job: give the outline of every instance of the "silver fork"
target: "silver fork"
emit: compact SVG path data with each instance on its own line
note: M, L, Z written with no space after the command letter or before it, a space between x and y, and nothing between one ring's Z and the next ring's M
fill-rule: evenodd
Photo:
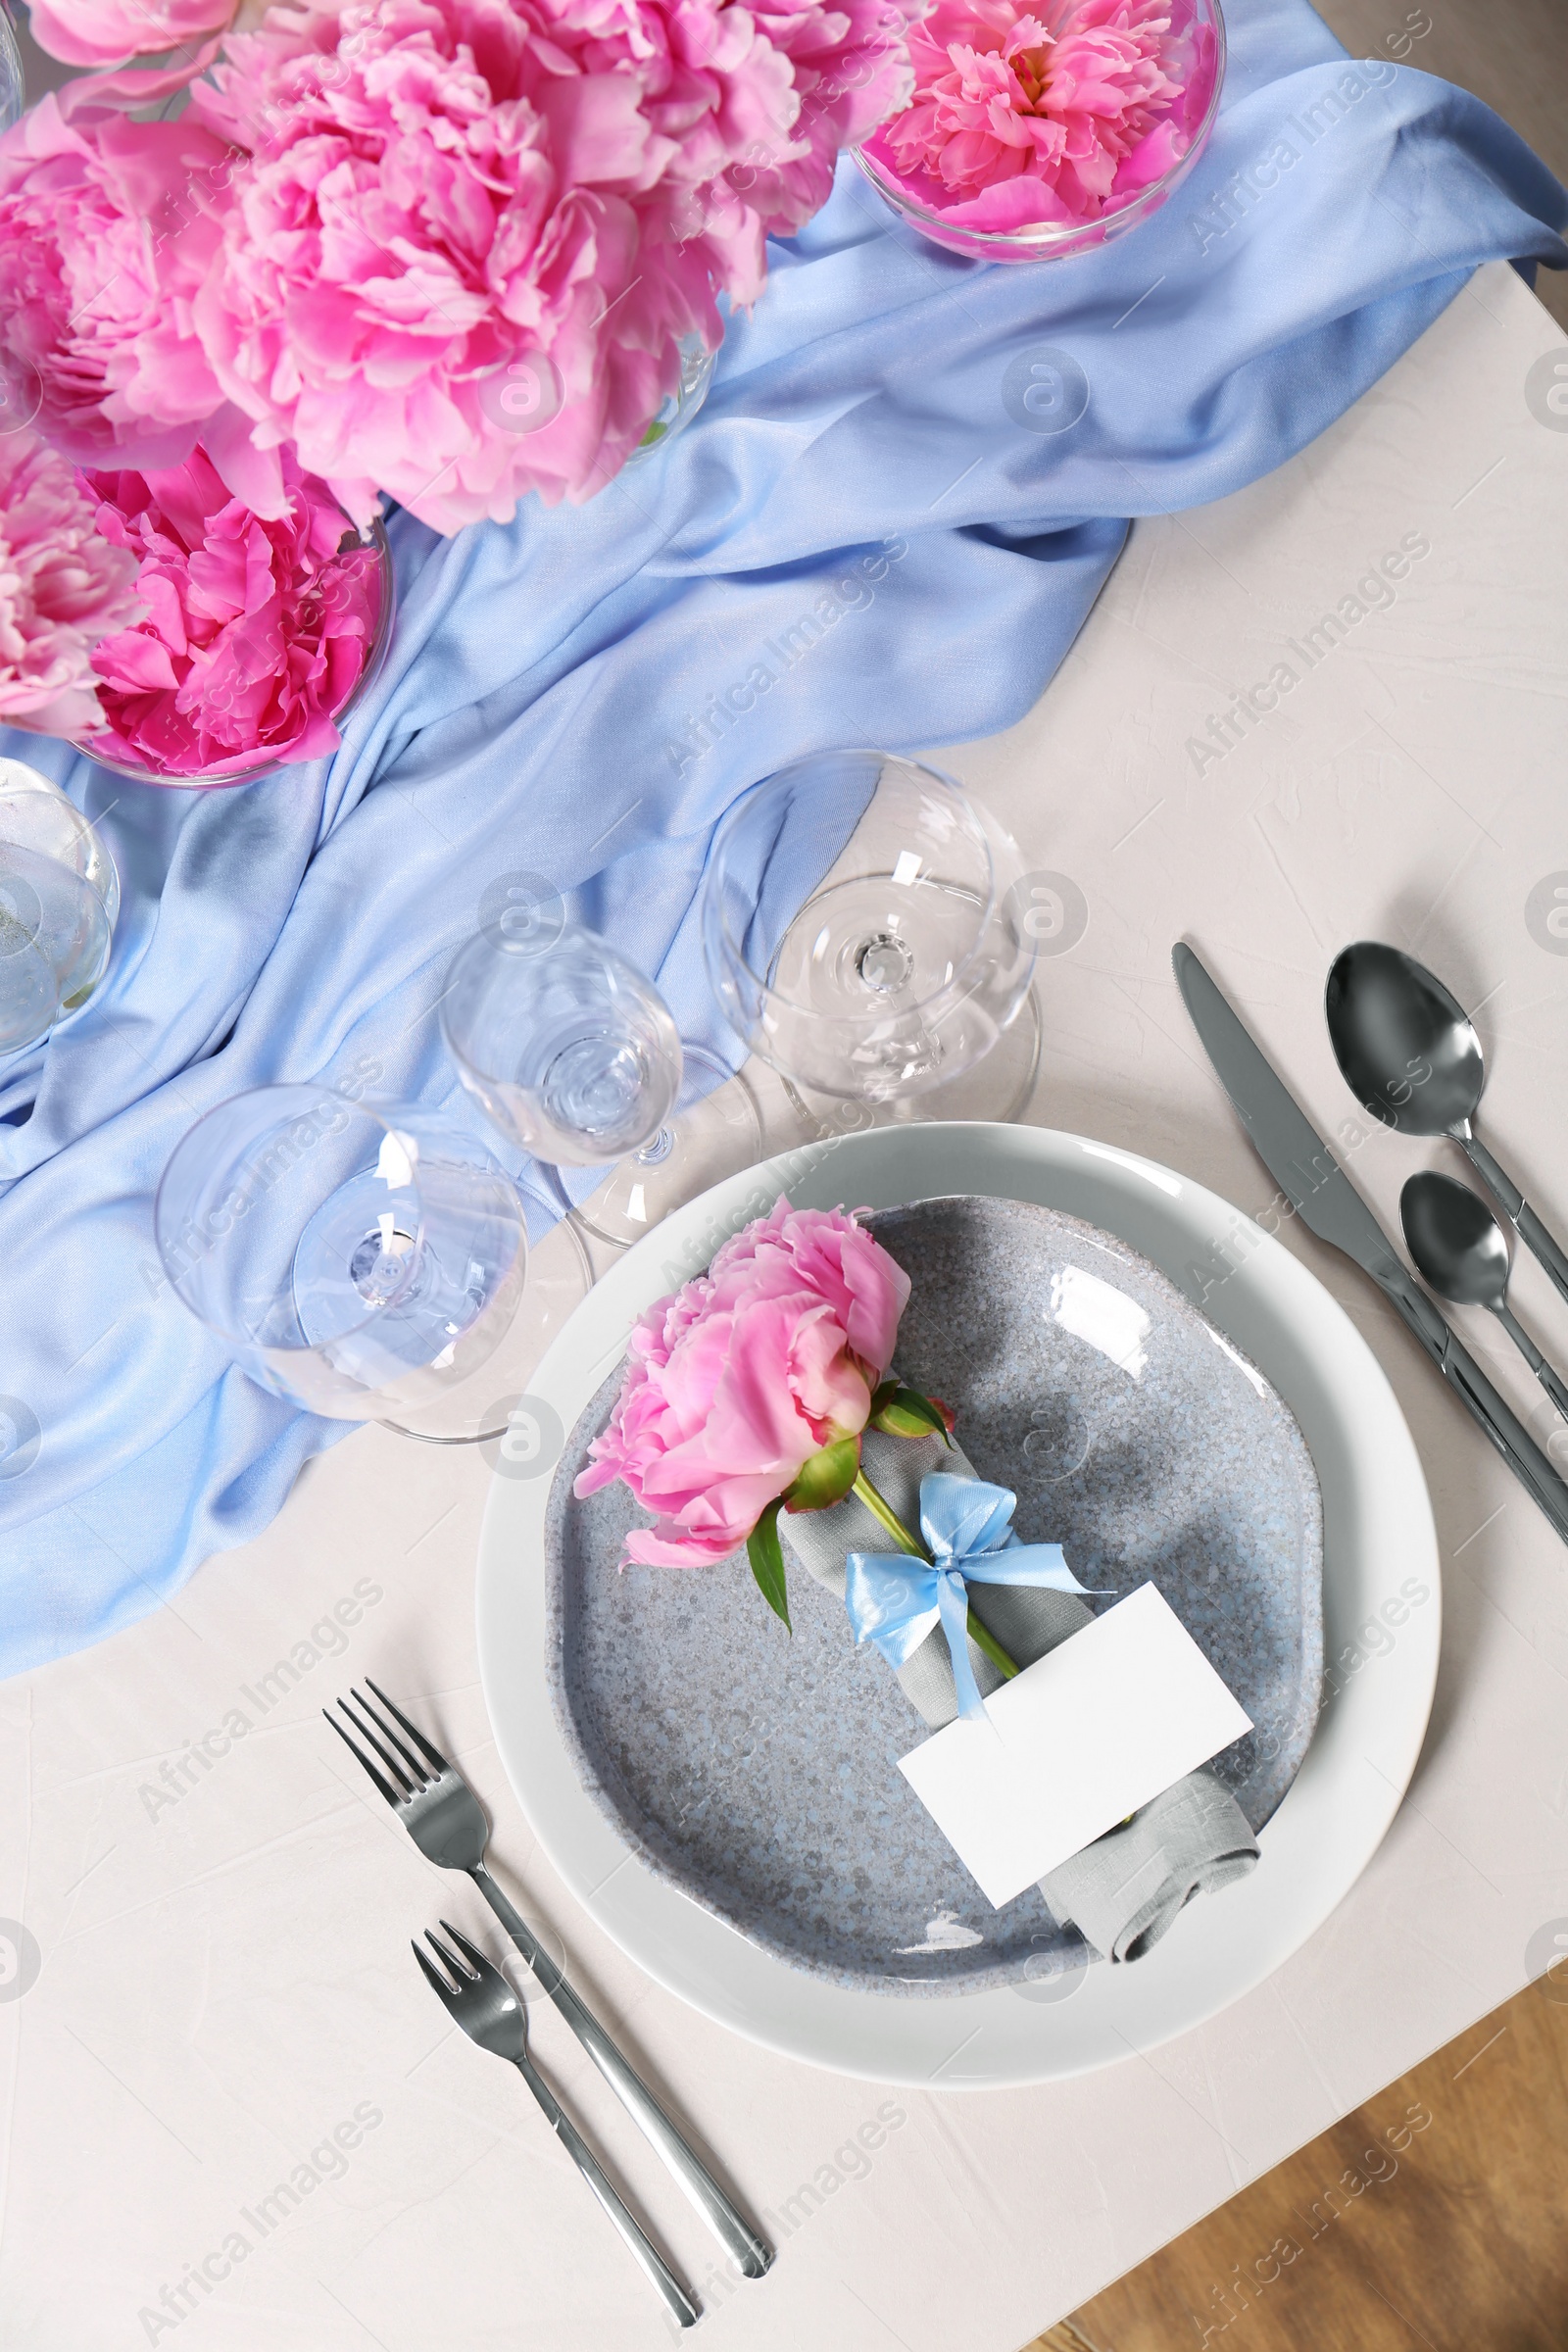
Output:
M372 1681L366 1681L406 1739L355 1689L350 1692L360 1712L339 1697L338 1709L387 1769L383 1772L327 1709L322 1713L405 1825L422 1854L441 1867L470 1874L534 1976L687 2195L746 2277L761 2278L772 2264L773 2252L714 2180L485 1868L488 1825L478 1802L459 1773Z
M527 2050L526 2016L523 2004L497 1968L445 1919L440 1923L457 1949L454 1953L429 1930L425 1937L449 1975L438 1972L416 1942L411 1945L426 1979L454 2020L479 2047L517 2066L554 2130L641 2269L682 2328L695 2325L700 2313L612 2185L600 2164L532 2063Z

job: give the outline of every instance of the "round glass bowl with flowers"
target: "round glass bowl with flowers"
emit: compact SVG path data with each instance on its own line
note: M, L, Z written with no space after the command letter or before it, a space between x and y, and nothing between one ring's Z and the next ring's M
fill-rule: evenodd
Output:
M927 238L954 251L984 261L1036 261L1074 254L1121 236L1161 207L1202 153L1217 114L1226 59L1225 28L1216 0L939 0L908 37L915 83L912 100L856 150L861 170L890 206Z
M359 530L320 480L302 474L290 452L281 452L281 514L262 515L232 494L200 445L182 464L165 468L82 472L78 480L94 500L100 537L136 560L135 592L144 615L98 641L91 654L101 726L74 738L77 748L120 774L170 786L236 786L337 750L342 722L374 679L386 655L395 604L395 585L386 534L378 519Z

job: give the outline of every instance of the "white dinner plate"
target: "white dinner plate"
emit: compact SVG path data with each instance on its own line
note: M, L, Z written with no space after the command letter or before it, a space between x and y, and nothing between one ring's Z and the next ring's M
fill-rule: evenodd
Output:
M1318 1280L1242 1212L1192 1180L1116 1148L1034 1127L931 1124L871 1131L799 1149L725 1181L652 1231L587 1296L541 1362L489 1497L479 1544L478 1649L485 1696L504 1765L542 1844L567 1886L621 1949L660 1983L720 2023L783 2054L875 2081L948 2088L1013 2086L1086 2072L1193 2029L1257 1984L1303 1943L1343 1898L1382 1841L1417 1761L1435 1688L1442 1627L1437 1542L1420 1460L1389 1384L1366 1344ZM705 1267L724 1238L784 1192L797 1206L885 1206L960 1192L1038 1201L1109 1231L1153 1261L1255 1363L1293 1409L1312 1455L1323 1494L1326 1704L1300 1772L1260 1839L1263 1860L1247 1881L1191 1906L1147 1957L1129 1966L1094 1965L1064 1977L942 1999L912 2000L841 1986L788 1966L652 1874L611 1827L576 1780L549 1698L542 1542L551 1469L568 1431L614 1364L645 1306Z

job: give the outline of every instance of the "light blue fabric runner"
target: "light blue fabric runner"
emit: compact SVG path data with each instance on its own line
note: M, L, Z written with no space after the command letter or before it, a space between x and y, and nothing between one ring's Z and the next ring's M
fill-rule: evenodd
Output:
M840 743L913 748L1000 729L1030 708L1066 651L1119 552L1128 516L1209 502L1298 451L1379 376L1489 258L1562 260L1563 191L1481 104L1392 62L1352 69L1303 0L1236 0L1230 74L1214 143L1188 182L1145 228L1101 252L1038 268L983 268L945 256L897 225L847 162L829 207L798 241L776 250L764 302L730 330L713 393L694 429L589 505L438 541L403 516L394 525L403 598L392 662L335 758L232 794L169 795L124 783L31 738L5 738L105 818L126 890L112 983L46 1050L0 1069L0 1673L92 1642L158 1605L208 1553L256 1535L337 1427L293 1414L243 1380L157 1280L150 1198L173 1142L207 1107L258 1082L320 1075L468 1111L444 1061L430 1005L492 880L513 870L542 872L659 979L687 1033L714 1035L693 914L712 824L737 792L796 755ZM1069 354L1087 377L1088 407L1069 430L1044 434L1004 400L1006 368L1044 345Z

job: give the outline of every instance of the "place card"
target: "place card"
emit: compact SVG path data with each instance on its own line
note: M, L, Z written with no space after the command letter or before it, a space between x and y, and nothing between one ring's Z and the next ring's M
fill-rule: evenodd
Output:
M1250 1720L1152 1583L1145 1584L986 1698L984 1716L953 1722L901 1760L900 1768L993 1906L998 1909L1251 1729Z

